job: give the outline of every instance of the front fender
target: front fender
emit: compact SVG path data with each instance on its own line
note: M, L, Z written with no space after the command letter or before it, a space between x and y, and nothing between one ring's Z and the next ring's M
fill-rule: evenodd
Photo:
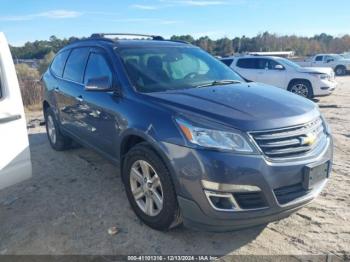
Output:
M143 131L139 129L134 128L130 128L126 130L121 134L120 145L119 149L120 149L119 153L120 157L120 171L122 172L123 168L123 164L124 156L122 150L124 147L124 145L130 136L135 136L140 138L148 143L152 148L159 156L170 171L172 181L175 187L177 194L179 189L180 183L179 179L177 176L170 159L168 150L164 145L158 138L154 129L152 125L149 125L147 129Z

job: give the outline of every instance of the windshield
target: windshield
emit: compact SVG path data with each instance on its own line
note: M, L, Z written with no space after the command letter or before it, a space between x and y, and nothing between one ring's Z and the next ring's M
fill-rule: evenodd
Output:
M222 82L230 80L244 82L244 80L231 69L218 60L199 48L193 47L139 47L137 48L122 48L117 50L123 61L129 77L132 83L139 92L155 92L184 89L198 87L211 83Z
M340 55L336 54L335 54L330 57L334 58L335 61L340 60L345 58Z
M301 66L297 64L296 63L284 58L278 58L277 61L279 61L281 64L289 66L296 69L301 68Z

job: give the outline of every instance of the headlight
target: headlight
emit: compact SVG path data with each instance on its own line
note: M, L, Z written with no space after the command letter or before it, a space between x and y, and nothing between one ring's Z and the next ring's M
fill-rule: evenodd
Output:
M319 74L318 76L321 80L325 80L330 78L329 75L325 74Z
M181 119L176 119L176 121L187 140L192 143L206 148L218 149L225 150L229 150L242 153L250 153L255 152L244 137L238 133L215 130L198 127L192 125Z
M321 115L322 122L324 127L327 134L329 135L331 134L331 130L330 126L327 122L323 115Z

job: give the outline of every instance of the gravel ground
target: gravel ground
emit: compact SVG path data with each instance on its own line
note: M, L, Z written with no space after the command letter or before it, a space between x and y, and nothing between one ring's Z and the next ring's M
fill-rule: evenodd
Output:
M129 206L119 175L114 166L90 150L81 148L63 152L55 152L49 146L44 128L40 123L42 117L40 112L31 112L27 114L33 166L33 178L29 180L0 192L0 254L176 254L209 254L216 255L239 254L264 254L268 255L283 254L303 255L308 254L334 254L340 257L349 259L350 243L350 164L349 160L350 146L350 77L337 78L339 86L332 96L320 98L317 102L332 127L335 141L335 156L334 167L330 181L320 196L306 207L286 219L272 223L267 226L227 233L217 233L197 232L181 227L169 232L158 232L147 227L138 220ZM118 228L118 233L112 236L108 234L108 229L114 226Z

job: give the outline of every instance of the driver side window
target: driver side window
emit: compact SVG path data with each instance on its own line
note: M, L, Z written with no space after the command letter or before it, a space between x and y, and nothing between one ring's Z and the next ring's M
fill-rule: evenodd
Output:
M267 60L268 62L268 69L271 70L277 70L276 67L278 65L283 67L281 64L273 60L269 59Z
M112 73L108 64L106 60L103 55L96 53L91 53L89 57L84 78L84 84L86 85L89 79L93 79L97 78L108 77L110 86L112 83Z
M334 57L330 56L326 56L325 59L326 64L327 63L333 61L334 61Z

